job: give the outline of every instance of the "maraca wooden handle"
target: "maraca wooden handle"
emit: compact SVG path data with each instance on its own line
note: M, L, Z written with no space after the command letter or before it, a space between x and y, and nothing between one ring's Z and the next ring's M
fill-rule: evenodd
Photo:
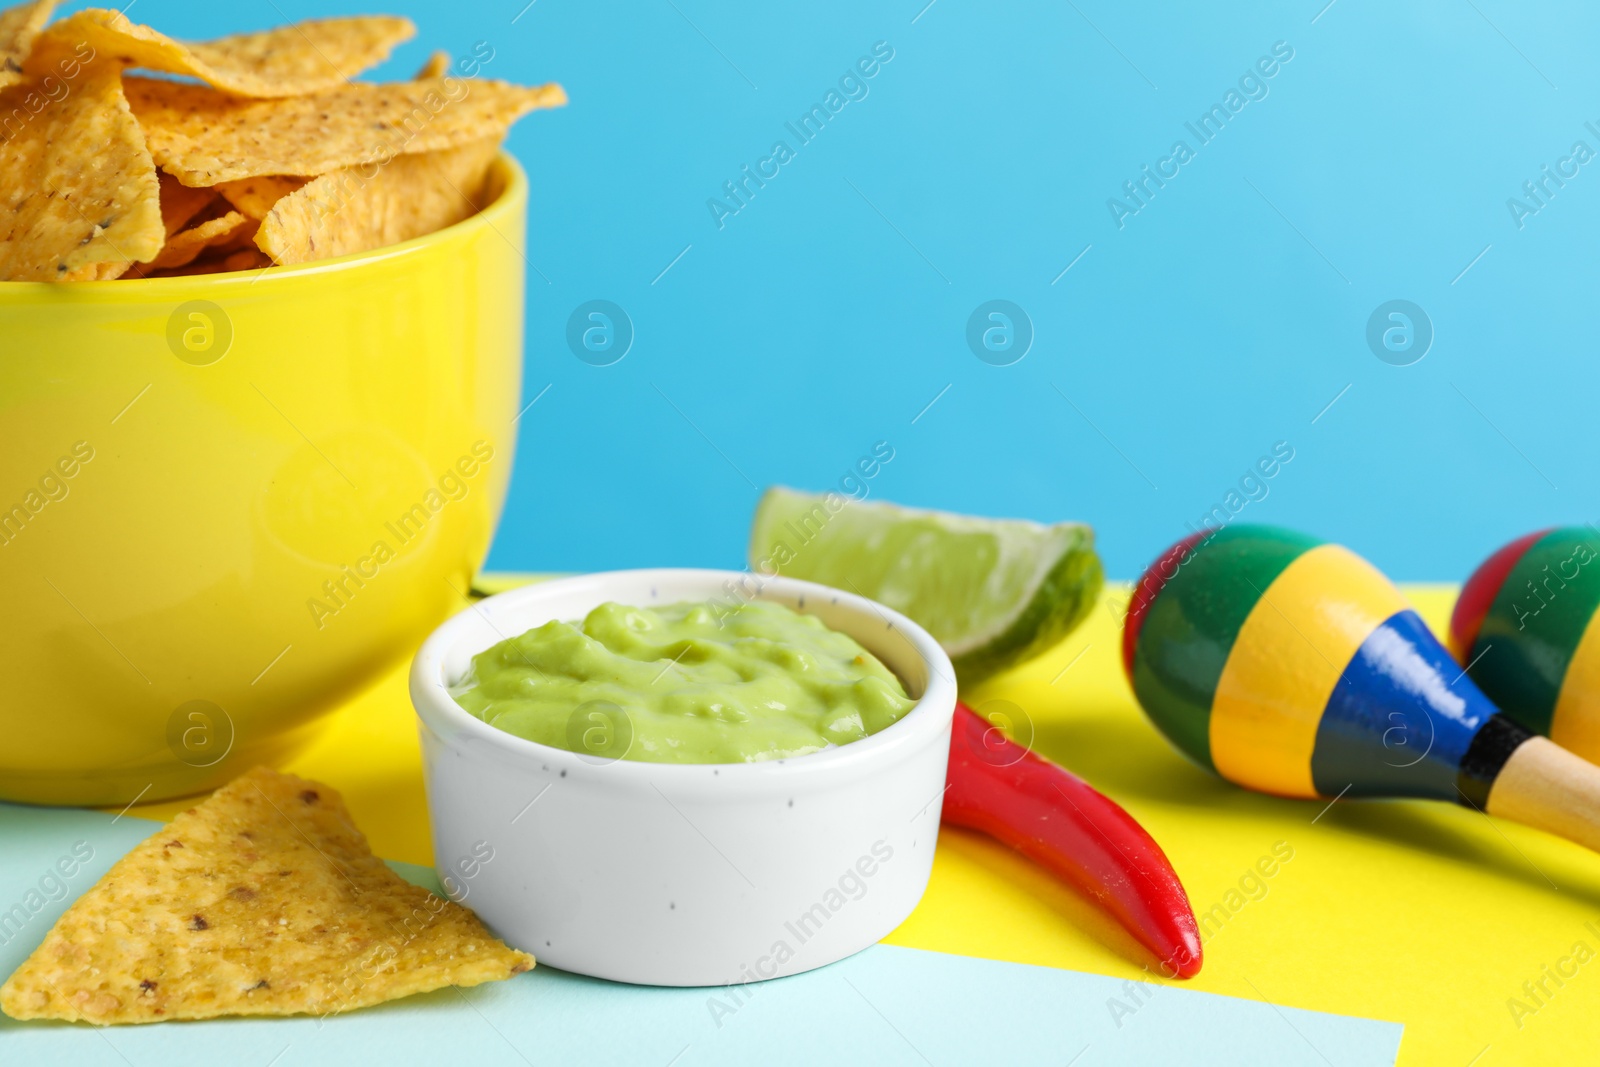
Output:
M1600 768L1546 739L1535 735L1517 746L1493 782L1487 801L1487 813L1516 821L1566 838L1600 853Z

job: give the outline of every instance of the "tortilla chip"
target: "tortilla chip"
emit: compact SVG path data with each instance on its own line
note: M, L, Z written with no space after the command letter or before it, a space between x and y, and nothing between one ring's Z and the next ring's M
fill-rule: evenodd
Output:
M220 183L214 188L238 210L250 217L259 220L264 219L278 200L302 187L309 178L273 175Z
M256 244L279 264L299 263L345 255L391 245L435 231L464 219L479 209L480 191L498 150L498 137L455 148L397 157L365 179L360 168L345 169L319 177L277 203L256 234Z
M61 95L44 82L29 79L0 91L0 173L5 177L0 193L0 280L54 281L76 276L79 268L106 263L127 263L154 258L165 238L156 170L142 132L123 95L120 65L107 58L79 65L72 81L55 84Z
M272 266L272 258L252 244L249 248L244 248L216 259L210 253L184 266L166 270L154 270L141 277L154 278L189 278L199 274L231 274L237 270L257 270Z
M204 265L212 268L207 273L216 273L260 269L274 265L273 261L257 248L251 247L235 251L213 263Z
M559 85L528 88L492 81L471 81L453 77L389 84L351 83L317 94L268 101L242 100L205 86L131 77L125 80L125 90L158 162L187 185L202 186L266 175L319 175L345 167L371 169L400 154L439 150L502 135L513 121L530 110L565 104L566 96Z
M230 93L251 97L276 97L305 94L345 84L352 76L386 58L394 45L413 36L416 28L407 18L380 16L315 20L264 31L186 44L130 20L115 10L88 9L69 16L42 33L35 48L40 52L67 51L85 43L98 53L112 55L124 65L196 77Z
M91 264L70 271L57 280L66 282L113 280L122 276L140 265L124 262L107 262Z
M491 937L470 911L405 882L374 856L334 789L259 767L231 783L133 849L61 917L40 946L0 989L0 1007L13 1018L132 1023L238 1015L327 1014L453 985L470 986L511 976L531 968L534 960Z
M451 65L450 53L443 50L437 50L432 53L424 65L413 78L418 81L442 77L449 73Z
M254 270L272 266L272 260L253 245L221 255L214 249L209 249L194 261L181 267L157 269L135 264L127 275L132 278L156 278L183 277Z
M216 218L209 219L171 236L149 266L156 269L182 266L191 262L210 246L223 244L233 238L241 229L254 228L255 222L238 211L228 211Z
M34 40L47 22L56 5L56 0L32 0L0 11L0 89L22 80L23 64L31 49Z
M170 236L181 229L212 203L216 196L214 190L184 186L169 174L160 171L159 176L161 214L166 234Z

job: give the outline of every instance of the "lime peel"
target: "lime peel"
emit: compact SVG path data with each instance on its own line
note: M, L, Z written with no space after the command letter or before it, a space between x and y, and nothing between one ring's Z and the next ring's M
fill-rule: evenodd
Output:
M749 552L751 567L758 572L811 580L877 600L917 621L939 641L951 658L963 687L1046 652L1084 620L1098 597L1104 578L1089 526L1079 523L1042 524L1025 520L980 518L860 500L837 493L811 494L774 486L763 495L753 519Z

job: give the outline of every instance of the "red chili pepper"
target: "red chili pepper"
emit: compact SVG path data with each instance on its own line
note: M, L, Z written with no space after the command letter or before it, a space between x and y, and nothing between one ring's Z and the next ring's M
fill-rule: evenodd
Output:
M960 702L956 708L942 817L944 823L983 831L1038 863L1102 906L1158 958L1166 975L1189 979L1202 969L1202 948L1194 915L1183 885L1157 843L1126 811L1073 774L1011 741Z

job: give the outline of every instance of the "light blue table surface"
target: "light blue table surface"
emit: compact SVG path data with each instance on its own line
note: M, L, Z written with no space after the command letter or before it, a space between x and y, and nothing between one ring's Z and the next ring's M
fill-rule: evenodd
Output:
M0 1064L71 1064L75 1067L180 1067L221 1064L290 1067L427 1063L608 1065L793 1064L1077 1064L1181 1063L1202 1065L1265 1062L1288 1067L1353 1067L1393 1063L1401 1040L1400 1024L1359 1019L1088 974L879 945L838 964L791 978L729 989L660 989L616 984L540 967L516 978L463 991L448 989L330 1018L236 1019L105 1028L53 1023L19 1023L0 1015ZM70 902L158 824L96 812L0 804L0 972L7 975L30 953ZM67 886L53 872L57 857L91 856ZM438 891L432 870L395 863L402 876Z

